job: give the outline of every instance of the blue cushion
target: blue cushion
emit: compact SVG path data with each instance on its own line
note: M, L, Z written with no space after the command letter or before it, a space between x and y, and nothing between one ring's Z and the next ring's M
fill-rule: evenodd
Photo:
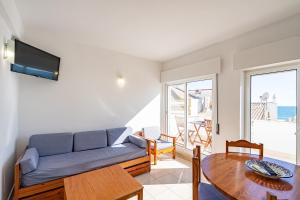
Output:
M227 198L213 186L209 184L200 182L202 183L199 184L198 191L199 199L204 200L227 200Z
M59 154L67 153L72 152L73 146L73 137L72 133L56 133L54 134L44 134L32 135L29 140L29 148L35 147L37 150L40 156L45 156Z
M156 140L160 138L160 128L158 127L144 127L142 131L143 131L144 135L145 138L149 138L154 139Z
M173 147L173 143L171 142L159 139L160 140L156 140L157 144L157 149L159 150L168 148ZM151 144L151 148L154 148L154 146L152 142Z
M125 144L114 145L114 146L97 149L75 152L50 156L40 157L38 168L34 171L22 176L21 182L24 187L46 182L57 179L76 174L107 166L134 159L141 157L146 156L146 149L139 148L139 147L131 143L123 143Z
M140 137L134 135L130 135L129 137L129 141L134 144L141 148L146 148L147 146L147 144L146 140Z
M126 127L123 127L119 128L107 129L108 145L110 146L125 143L129 142L129 138L128 138L132 133L132 128Z
M99 131L95 131L79 132L74 134L74 151L80 151L87 150L91 149L102 148L107 146L107 137L106 130L97 130Z
M26 150L25 153L20 161L21 171L23 175L24 175L35 170L36 170L38 163L39 159L39 155L36 149L37 148L30 148Z

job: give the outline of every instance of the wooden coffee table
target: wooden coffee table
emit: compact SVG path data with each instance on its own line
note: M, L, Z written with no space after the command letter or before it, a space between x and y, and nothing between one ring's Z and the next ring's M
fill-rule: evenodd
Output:
M114 165L112 166L92 171L69 177L64 179L65 195L65 199L70 200L87 200L85 199L94 200L112 200L127 199L137 195L139 200L143 200L143 186L137 181L120 166L118 165Z

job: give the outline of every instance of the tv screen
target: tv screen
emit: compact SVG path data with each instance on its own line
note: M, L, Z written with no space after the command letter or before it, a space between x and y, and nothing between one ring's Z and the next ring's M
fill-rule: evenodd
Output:
M53 80L58 80L60 60L60 58L51 54L34 47L27 44L18 40L15 40L15 59L14 64L11 64L11 71L39 77L45 78Z

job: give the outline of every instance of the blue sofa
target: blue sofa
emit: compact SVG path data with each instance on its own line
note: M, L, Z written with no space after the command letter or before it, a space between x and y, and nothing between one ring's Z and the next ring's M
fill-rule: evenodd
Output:
M133 175L144 173L150 171L150 159L148 155L148 144L146 140L134 135L131 128L123 127L112 129L71 133L62 133L31 135L28 146L23 155L18 161L16 166L19 171L16 175L20 182L16 186L17 197L22 198L22 189L39 187L47 184L52 185L53 181L61 180L65 177L116 164L123 166L127 171ZM41 192L48 191L46 186L46 190Z

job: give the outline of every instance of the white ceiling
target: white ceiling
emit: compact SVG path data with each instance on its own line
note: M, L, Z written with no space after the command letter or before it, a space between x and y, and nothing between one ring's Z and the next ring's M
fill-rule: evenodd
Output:
M293 15L300 12L300 0L15 0L25 28L33 28L42 29L58 35L79 41L84 44L93 45L112 50L157 61L165 61L173 58L207 46L242 34L255 29L275 22Z

